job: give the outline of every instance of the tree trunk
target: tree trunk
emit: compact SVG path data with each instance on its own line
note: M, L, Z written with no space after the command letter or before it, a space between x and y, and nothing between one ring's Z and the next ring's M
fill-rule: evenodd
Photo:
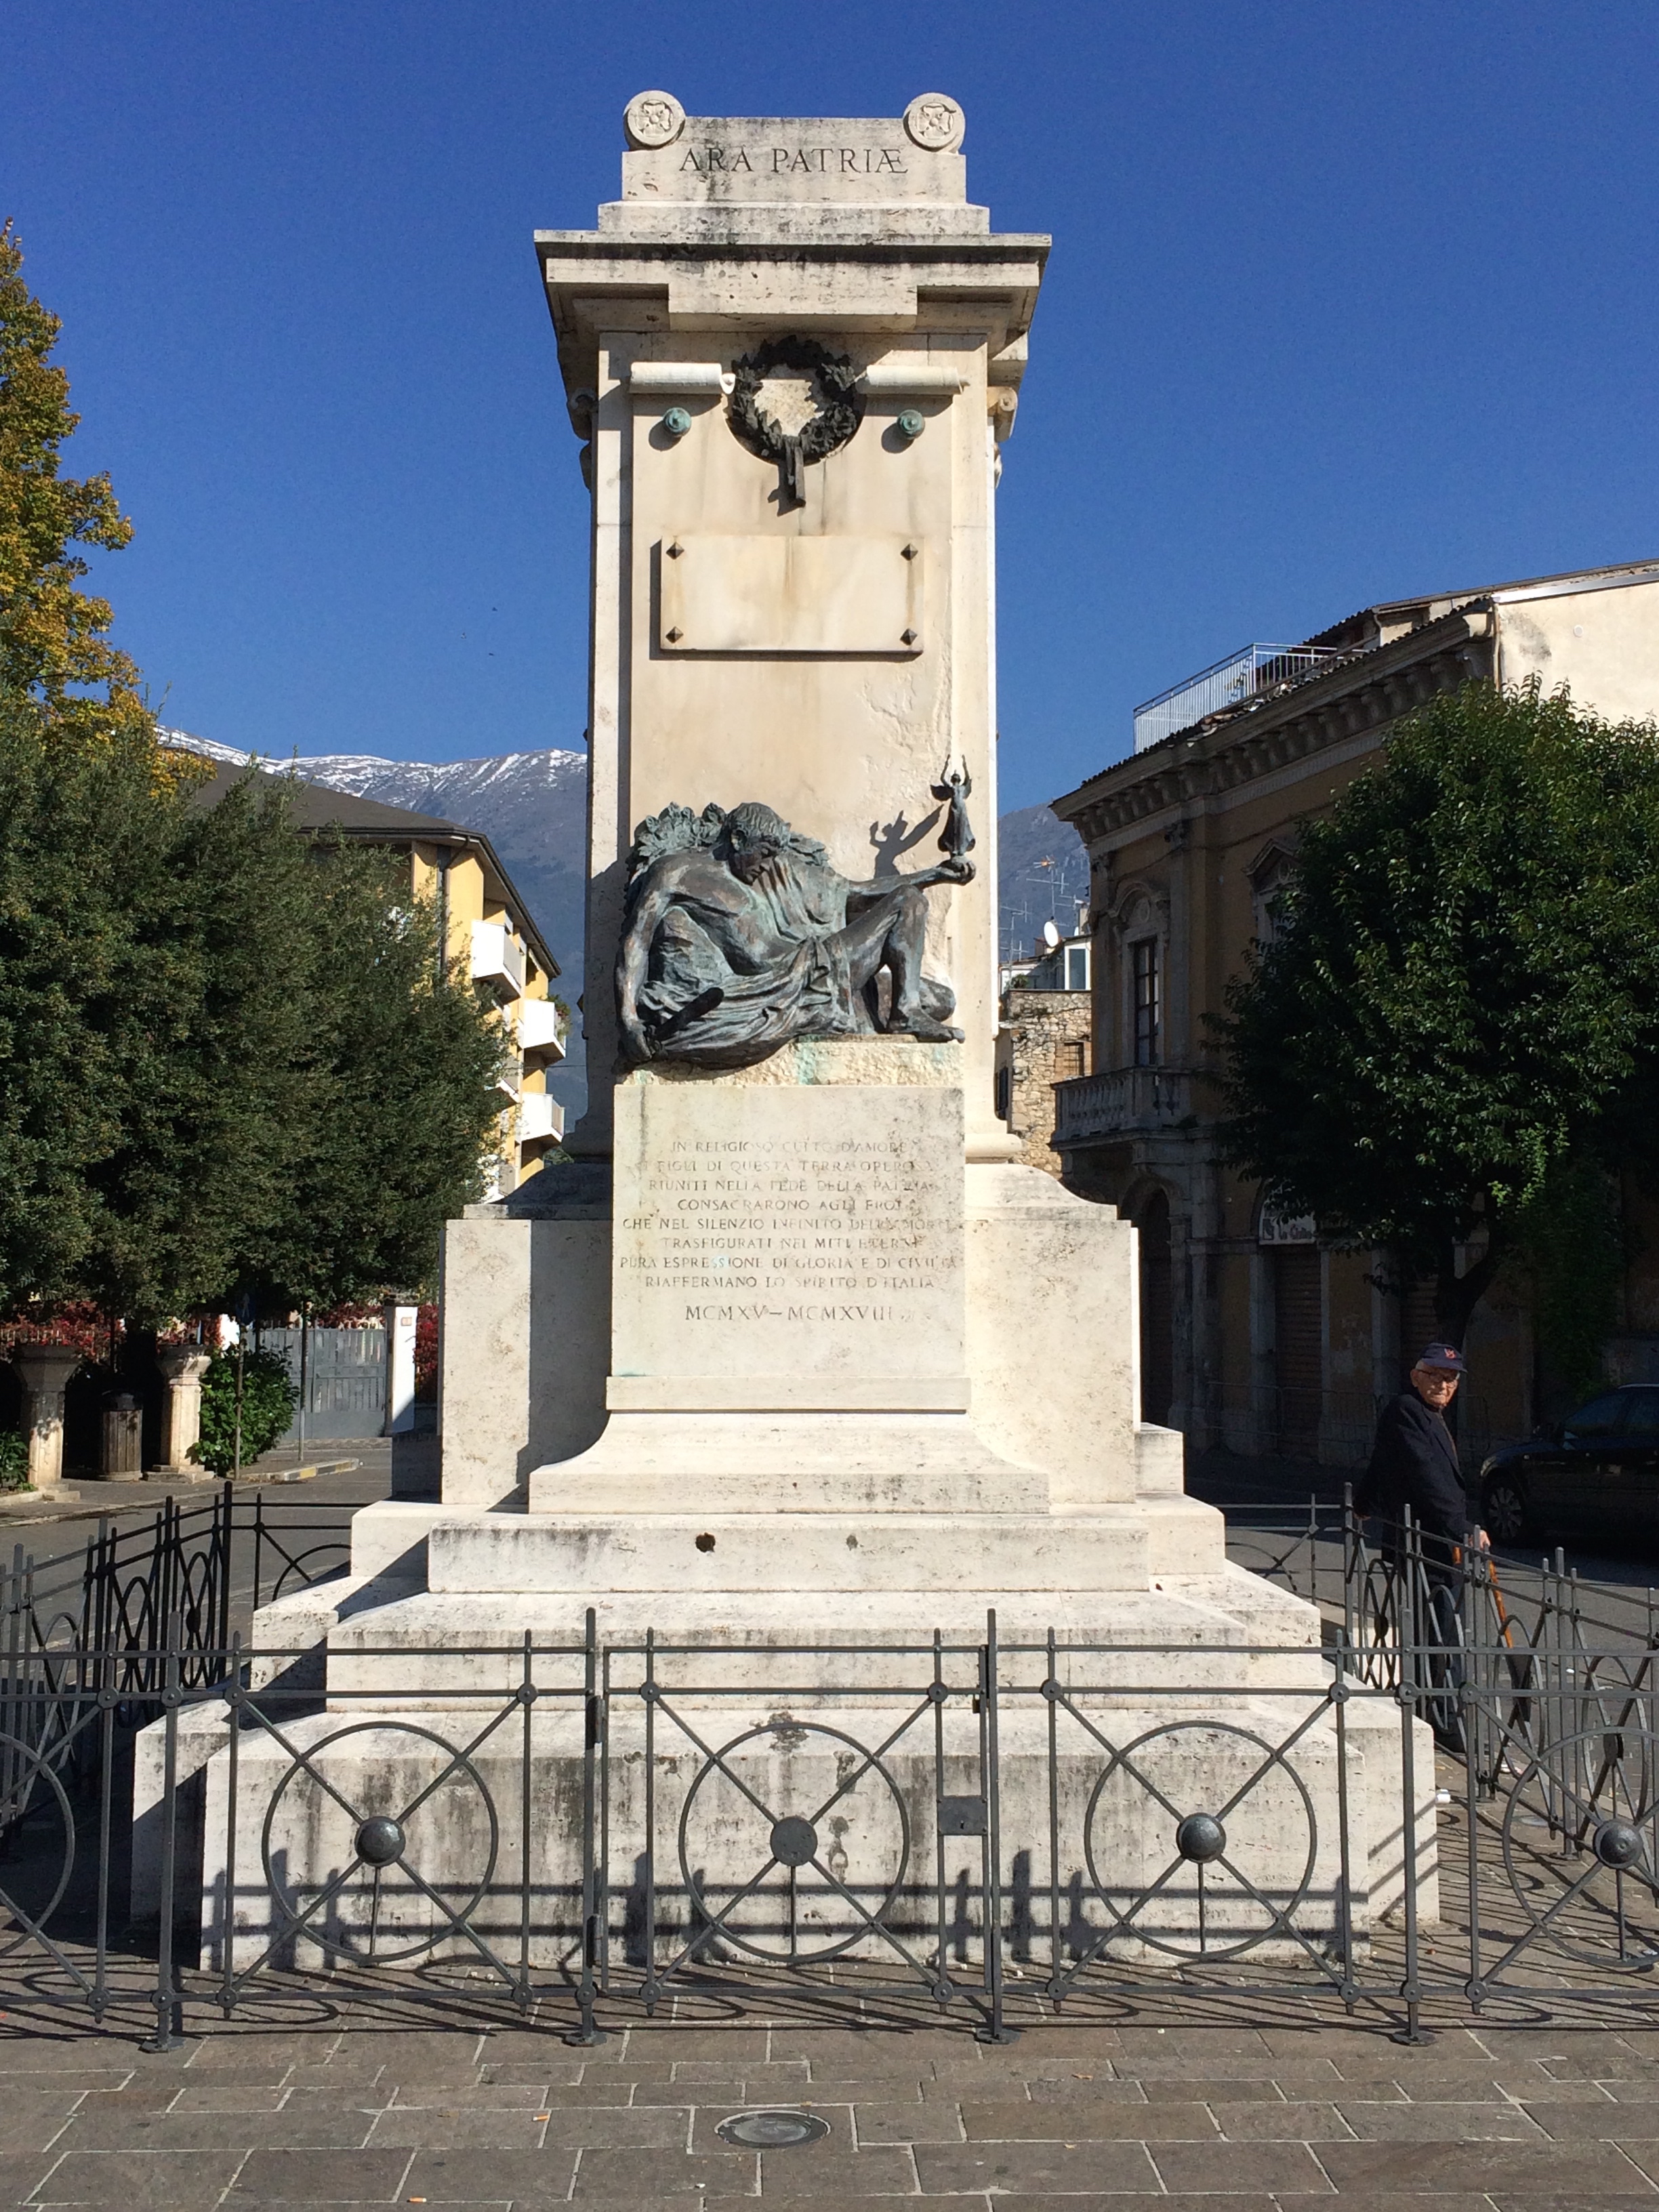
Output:
M1437 1273L1435 1297L1436 1319L1448 1342L1462 1351L1472 1313L1497 1276L1507 1248L1507 1240L1494 1224L1490 1230L1486 1249L1480 1259L1461 1275L1456 1271L1456 1247L1449 1243L1443 1248Z

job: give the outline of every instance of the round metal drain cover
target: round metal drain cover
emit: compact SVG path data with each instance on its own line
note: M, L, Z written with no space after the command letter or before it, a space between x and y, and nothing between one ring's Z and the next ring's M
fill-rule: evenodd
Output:
M728 2118L717 2125L716 2135L727 2142L744 2148L769 2149L800 2146L823 2138L829 2132L829 2124L818 2116L798 2111L766 2110L740 2113Z

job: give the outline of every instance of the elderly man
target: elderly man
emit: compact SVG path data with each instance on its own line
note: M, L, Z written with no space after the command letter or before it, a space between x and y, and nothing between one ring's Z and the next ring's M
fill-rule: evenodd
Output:
M1407 1389L1389 1401L1379 1416L1372 1455L1355 1498L1358 1507L1397 1526L1407 1507L1424 1536L1425 1556L1451 1568L1455 1550L1468 1542L1472 1525L1456 1448L1444 1418L1467 1368L1457 1349L1438 1341L1424 1350L1411 1370ZM1485 1546L1484 1532L1475 1531L1475 1541Z
M1443 1418L1467 1368L1456 1347L1437 1341L1425 1349L1412 1369L1407 1389L1389 1401L1379 1416L1372 1455L1354 1498L1357 1510L1383 1520L1382 1550L1398 1569L1407 1563L1401 1527L1407 1508L1419 1537L1426 1616L1416 1630L1421 1639L1449 1652L1460 1642L1459 1605L1462 1561L1470 1547L1487 1548L1486 1533L1474 1525L1466 1494L1455 1443ZM1443 1747L1462 1756L1463 1740L1454 1699L1448 1695L1431 1701L1429 1717ZM1445 1656L1430 1661L1431 1678L1445 1691L1461 1685L1462 1662Z

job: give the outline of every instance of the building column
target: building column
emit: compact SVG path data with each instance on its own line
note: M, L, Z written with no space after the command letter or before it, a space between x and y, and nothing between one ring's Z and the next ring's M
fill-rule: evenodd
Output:
M199 1480L210 1479L209 1472L189 1455L200 1438L202 1382L212 1354L198 1344L185 1343L161 1346L157 1360L167 1384L168 1395L164 1419L162 1465L152 1472L176 1480L192 1479Z
M67 1382L83 1363L82 1353L70 1347L58 1345L28 1345L17 1347L11 1357L25 1392L25 1419L28 1440L28 1480L36 1490L51 1490L61 1482L63 1469L64 1395Z

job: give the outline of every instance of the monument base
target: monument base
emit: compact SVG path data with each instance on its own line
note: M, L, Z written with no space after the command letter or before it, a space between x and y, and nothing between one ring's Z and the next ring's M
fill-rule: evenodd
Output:
M923 1589L842 1577L837 1587L730 1589L699 1592L661 1575L692 1522L665 1516L653 1538L606 1544L597 1529L505 1515L436 1522L428 1535L433 1588L415 1591L360 1573L335 1586L319 1710L239 1733L194 1739L187 1762L203 1777L204 1966L358 1964L409 1956L501 1960L570 1972L581 1956L584 1867L599 1867L600 1933L620 1966L661 1968L710 1929L708 1960L810 1962L819 1954L935 1966L941 1897L951 1900L957 1966L977 1956L994 1875L1030 1951L1141 1966L1325 1955L1364 1938L1402 1899L1407 1864L1401 1716L1391 1700L1334 1700L1314 1607L1236 1568L1107 1591L1088 1585L1089 1546L1073 1545L1061 1589L994 1583L990 1545L964 1547L955 1574ZM1413 1724L1419 1913L1434 1918L1432 1744L1421 1723ZM314 1591L264 1609L256 1629L263 1645L320 1626ZM1191 1815L1221 1816L1224 1845L1214 1865L1181 1858L1176 1838ZM773 1582L802 1528L856 1563L837 1516L798 1516L772 1550ZM381 1871L362 1861L365 1821L399 1822L399 1864ZM731 1525L714 1519L715 1560L729 1583L744 1578ZM996 1609L995 1700L988 1700L987 1604ZM584 1585L556 1587L559 1565L580 1558ZM907 1540L898 1530L876 1556L896 1567ZM495 1574L515 1588L453 1588Z

